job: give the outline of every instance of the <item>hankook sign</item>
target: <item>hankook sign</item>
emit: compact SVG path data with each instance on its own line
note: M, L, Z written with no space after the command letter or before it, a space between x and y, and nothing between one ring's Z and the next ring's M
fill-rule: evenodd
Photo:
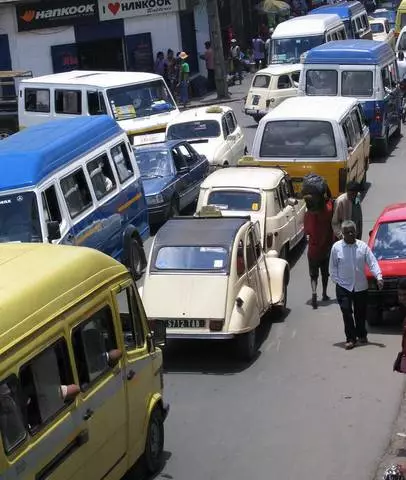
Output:
M24 31L36 29L41 29L66 25L73 25L73 24L94 22L98 21L98 6L96 0L66 0L62 1L56 1L44 3L32 3L17 5L16 10L18 27L18 31Z
M98 0L100 20L110 20L114 19L149 15L175 12L179 10L178 0Z

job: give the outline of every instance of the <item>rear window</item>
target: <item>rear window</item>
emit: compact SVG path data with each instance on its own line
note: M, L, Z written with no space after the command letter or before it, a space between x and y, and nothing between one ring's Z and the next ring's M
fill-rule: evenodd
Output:
M381 23L372 23L370 24L371 28L371 31L374 33L383 33L384 31L384 25Z
M208 205L213 205L222 210L241 211L258 211L261 207L261 196L258 192L238 191L215 191L209 194Z
M373 71L343 71L341 79L341 95L351 97L370 97L373 93Z
M262 88L268 88L270 83L271 78L269 75L265 75L261 74L260 75L256 75L253 82L253 87Z
M210 138L214 138L220 136L221 132L219 122L215 120L210 120L200 121L196 120L198 121L187 122L175 124L169 127L167 137L168 140L183 139Z
M158 252L155 262L155 268L159 270L171 270L194 271L222 271L228 266L228 252L225 247L197 246L171 246L169 247L162 247Z
M336 148L333 130L330 122L324 121L302 120L282 120L268 122L265 127L263 134L260 150L260 157L291 157L295 158L324 157L336 157Z
M306 73L306 95L337 95L338 91L338 72L335 70L308 70Z

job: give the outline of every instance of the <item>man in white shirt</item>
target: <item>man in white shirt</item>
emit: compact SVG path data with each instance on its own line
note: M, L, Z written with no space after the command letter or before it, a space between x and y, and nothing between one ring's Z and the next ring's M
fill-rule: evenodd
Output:
M368 266L377 281L380 291L383 287L382 274L377 260L371 250L365 242L356 239L356 224L349 220L342 223L341 230L344 238L334 244L331 251L329 266L330 277L336 285L336 296L342 312L344 323L346 339L345 349L349 350L355 347L357 340L362 344L367 344L367 334L365 325L367 305L368 285L364 267Z

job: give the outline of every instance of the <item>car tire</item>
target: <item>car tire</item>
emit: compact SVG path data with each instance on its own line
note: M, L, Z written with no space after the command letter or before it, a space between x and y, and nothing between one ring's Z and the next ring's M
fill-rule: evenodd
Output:
M396 129L394 133L393 132L393 137L396 138L400 138L401 134L401 129L402 121L400 118Z
M171 202L169 214L169 218L176 217L174 216L179 216L179 205L178 200L174 197Z
M162 413L159 406L152 411L149 421L144 454L145 465L149 473L156 474L161 469L163 462L164 436L164 421Z
M379 141L379 154L383 157L388 155L389 147L389 139L388 132L386 132L385 137Z
M244 361L249 361L253 359L257 351L256 328L246 333L238 335L236 339L236 344L237 354L240 359Z
M255 121L255 122L259 123L261 119L261 116L257 115L254 115L253 118Z
M288 280L286 272L285 271L283 282L283 303L280 304L276 306L278 313L283 314L286 310L287 306L288 290Z
M129 259L129 263L128 267L135 281L138 281L142 276L143 271L146 265L146 259L144 250L137 238L133 237L130 244Z
M7 138L15 133L11 130L4 128L0 128L0 140Z
M370 326L377 326L381 324L382 322L382 311L375 305L368 305L367 310L367 321Z

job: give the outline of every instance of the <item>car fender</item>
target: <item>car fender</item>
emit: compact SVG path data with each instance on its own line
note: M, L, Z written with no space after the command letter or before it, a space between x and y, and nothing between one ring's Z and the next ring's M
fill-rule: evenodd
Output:
M231 315L228 329L229 333L243 333L252 330L258 326L260 322L260 314L258 304L257 295L255 291L247 285L243 285L237 295Z
M289 265L287 261L283 259L279 258L275 258L271 256L266 256L266 263L268 271L270 275L270 283L272 298L272 304L277 304L283 301L283 290L284 280L288 285L290 278L290 274Z

